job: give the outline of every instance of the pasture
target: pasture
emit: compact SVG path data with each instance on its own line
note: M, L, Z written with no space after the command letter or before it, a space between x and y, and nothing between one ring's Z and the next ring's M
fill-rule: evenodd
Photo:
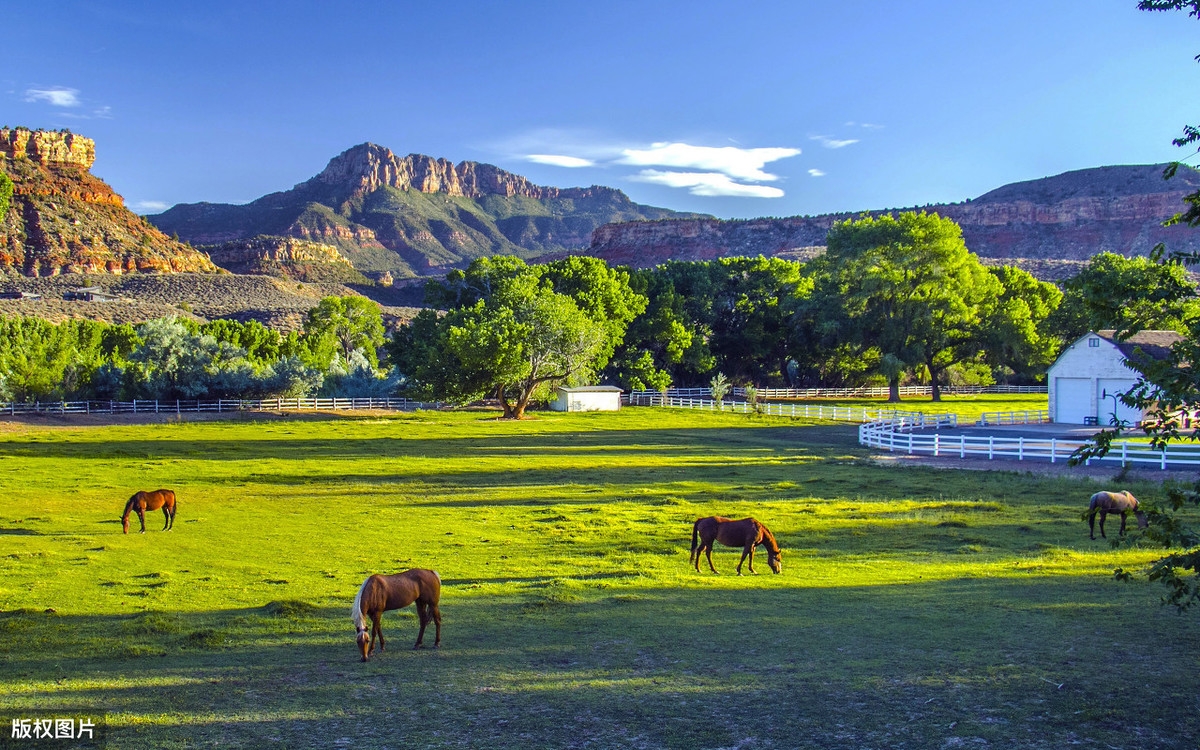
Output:
M1096 481L1007 471L971 472L877 465L855 442L855 426L749 415L643 408L608 414L547 414L515 424L481 412L289 418L103 426L0 424L0 720L36 711L104 715L112 748L250 747L713 748L1016 747L1195 748L1200 732L1200 617L1160 607L1157 587L1113 582L1113 568L1141 569L1157 552L1089 541L1083 515ZM383 616L390 649L360 664L348 607L365 576L414 566L435 568L442 576L442 649L409 650L418 629L412 608ZM756 577L732 574L741 550L718 547L713 556L720 576L688 566L692 520L712 514L756 517L771 528L783 550L783 574L770 574L762 548L755 555ZM135 489L173 488L179 498L174 530L162 533L162 512L146 513L147 534L121 534L120 511ZM1162 495L1151 482L1122 484L1143 500Z

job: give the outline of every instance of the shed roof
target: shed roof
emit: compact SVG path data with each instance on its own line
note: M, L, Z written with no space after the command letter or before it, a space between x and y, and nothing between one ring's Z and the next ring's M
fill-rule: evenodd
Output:
M621 388L613 386L592 386L570 387L560 386L555 390L570 393L599 392L622 392Z
M1140 349L1143 355L1155 360L1161 360L1167 357L1173 344L1183 340L1184 336L1175 331L1167 330L1146 330L1137 332L1122 340L1117 339L1115 330L1106 329L1094 332L1099 336L1116 346L1127 359L1135 356L1135 350Z

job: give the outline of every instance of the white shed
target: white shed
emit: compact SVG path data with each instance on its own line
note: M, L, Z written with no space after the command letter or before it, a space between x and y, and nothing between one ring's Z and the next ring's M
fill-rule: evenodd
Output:
M1171 345L1184 337L1173 331L1141 331L1122 341L1117 340L1112 329L1086 333L1065 349L1047 372L1050 416L1055 423L1108 425L1114 415L1132 425L1142 419L1142 412L1120 402L1117 396L1126 392L1137 382L1138 374L1127 366L1126 360L1138 349L1144 355L1160 360L1167 353Z
M569 388L560 386L556 390L556 400L550 403L551 410L569 412L598 411L616 411L620 409L620 398L623 390L614 386L590 386Z

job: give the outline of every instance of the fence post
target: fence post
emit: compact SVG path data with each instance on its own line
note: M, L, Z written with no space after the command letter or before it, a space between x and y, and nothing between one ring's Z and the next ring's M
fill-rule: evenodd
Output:
M1126 462L1128 444L1127 441L1122 443L1122 465L1123 467L1127 465L1127 460Z
M1023 462L1023 443L1024 439L1023 436L1018 436L1018 460Z
M1052 437L1051 440L1051 454L1050 459L1052 464L1056 462L1056 439Z

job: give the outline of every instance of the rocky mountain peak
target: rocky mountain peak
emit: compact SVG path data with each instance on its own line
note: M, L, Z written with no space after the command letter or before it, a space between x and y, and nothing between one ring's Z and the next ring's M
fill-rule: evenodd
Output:
M369 142L352 147L332 159L321 173L296 188L318 185L328 186L354 194L364 194L385 187L474 198L495 195L508 197L519 196L542 199L559 197L563 191L557 188L538 186L522 176L511 173L490 164L464 161L456 165L448 160L414 153L401 157L385 147Z
M28 159L42 166L48 166L52 164L70 164L79 166L86 170L90 169L95 159L95 144L93 140L65 131L31 130L21 127L0 129L0 154L10 159Z

